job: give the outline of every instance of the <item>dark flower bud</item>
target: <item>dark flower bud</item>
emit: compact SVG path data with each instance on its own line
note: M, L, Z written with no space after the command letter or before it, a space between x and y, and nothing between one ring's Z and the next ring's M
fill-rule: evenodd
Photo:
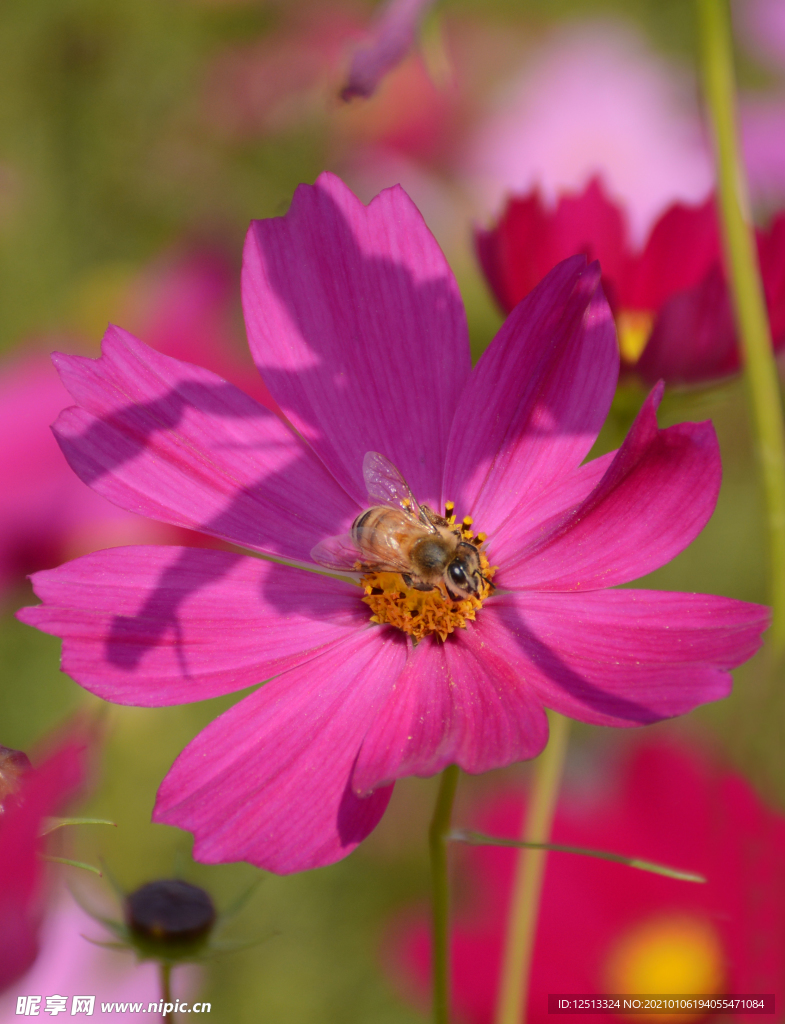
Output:
M4 801L10 796L16 793L20 785L21 777L31 768L31 764L26 754L20 751L0 746L0 813L2 813Z
M181 880L169 879L147 883L125 898L125 915L128 928L135 946L146 957L175 959L192 955L205 943L215 923L216 913L212 900L205 890Z

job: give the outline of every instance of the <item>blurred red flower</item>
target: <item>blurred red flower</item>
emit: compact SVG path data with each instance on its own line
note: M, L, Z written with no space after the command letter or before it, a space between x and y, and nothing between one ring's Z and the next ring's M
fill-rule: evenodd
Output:
M59 810L65 800L75 792L83 780L85 739L76 733L61 742L60 746L37 768L31 768L24 754L0 747L0 923L0 991L9 986L27 970L37 956L39 927L43 913L44 870L39 855L43 844L41 833L44 819Z
M599 793L564 793L554 826L554 841L639 856L705 874L707 885L691 884L576 855L551 854L548 860L535 949L527 1021L549 1021L547 994L658 993L775 993L778 1009L785 994L785 818L766 808L741 776L721 771L696 753L658 742L640 747L607 778ZM466 849L463 865L470 903L453 929L453 986L460 1019L471 1024L492 1024L515 851L495 846ZM391 961L418 996L427 993L430 952L428 928L424 917L401 925L394 939ZM487 834L518 837L525 805L519 791L500 794L476 821ZM581 1015L582 1022L624 1020L615 1015ZM688 1018L666 1016L667 1021L700 1019L693 1014Z
M601 262L603 286L616 319L623 365L650 384L662 378L671 384L699 384L733 374L740 368L739 348L723 268L718 224L713 197L697 207L674 203L659 217L640 252L631 246L624 209L608 198L599 179L595 177L579 195L563 194L553 210L546 209L538 190L511 199L495 227L475 232L476 247L485 275L501 307L508 313L558 261L579 252ZM758 249L775 348L785 347L785 211L775 216L768 231L757 232Z

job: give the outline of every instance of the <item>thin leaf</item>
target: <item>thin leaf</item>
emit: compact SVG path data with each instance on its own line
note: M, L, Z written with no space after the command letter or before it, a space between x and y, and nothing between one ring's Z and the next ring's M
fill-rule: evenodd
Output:
M61 857L49 855L41 855L41 859L53 863L57 863L75 867L88 871L102 877L101 871L94 866L83 862Z
M108 928L122 939L126 938L128 933L125 925L118 921L105 917L101 913L90 906L83 897L83 895L69 885L68 888L72 897L79 907L94 920Z
M57 817L50 817L45 820L43 828L40 834L43 836L49 834L57 829L67 826L76 825L103 824L117 827L117 823L107 819L103 819L80 817L69 818Z
M80 937L94 945L103 948L118 951L128 952L132 951L130 946L124 943L100 940L92 938L89 936L84 934L80 934Z
M252 895L265 878L260 874L246 889L242 890L238 896L219 914L219 921L222 926L233 920L244 908Z
M449 836L451 840L463 842L474 845L490 845L519 848L527 848L576 854L620 863L630 867L671 878L696 883L706 883L707 878L697 873L674 868L639 858L629 857L615 853L555 843L540 843L494 837L478 832L462 829L453 831Z
M100 857L100 861L103 872L115 893L121 903L125 901L127 894L109 869L104 860Z
M266 942L272 938L276 937L281 933L273 932L272 933L244 940L212 940L207 950L197 958L194 958L194 962L206 962L222 954L230 953L254 947Z

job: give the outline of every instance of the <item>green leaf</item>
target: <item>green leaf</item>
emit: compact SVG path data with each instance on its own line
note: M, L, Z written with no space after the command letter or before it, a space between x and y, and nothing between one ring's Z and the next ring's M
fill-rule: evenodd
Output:
M41 832L41 836L49 834L57 829L67 826L76 825L101 824L117 827L117 823L107 819L103 819L79 817L71 818L55 817L51 817L44 820L44 824Z
M57 856L47 855L41 855L41 859L48 862L62 864L79 868L90 872L102 877L101 871L96 867L87 863Z
M476 831L460 829L452 832L449 836L450 840L463 842L473 845L490 845L519 848L539 849L549 851L571 853L620 863L630 867L671 878L696 883L706 883L707 879L700 874L671 867L642 859L605 851L595 850L555 843L540 843L494 837Z

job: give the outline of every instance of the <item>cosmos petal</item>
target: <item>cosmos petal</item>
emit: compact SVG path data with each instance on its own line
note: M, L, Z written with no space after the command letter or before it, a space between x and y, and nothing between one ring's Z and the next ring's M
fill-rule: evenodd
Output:
M55 362L77 405L63 412L53 428L68 462L83 481L122 508L179 526L197 530L254 550L306 560L313 545L324 536L346 531L359 510L328 473L313 452L275 415L229 383L210 372L156 352L119 328L110 327L103 342L101 359L56 355Z
M678 203L671 205L656 222L641 254L631 262L630 273L620 303L624 307L639 310L657 311L669 297L683 290L695 287L721 258L721 246L715 201L713 195L700 205L694 206Z
M485 549L491 564L503 567L510 565L519 556L521 551L533 546L563 523L568 516L589 497L607 471L616 453L609 452L561 476L516 514L509 516L488 541Z
M247 238L243 271L243 302L252 355L275 400L346 490L362 505L367 499L361 470L365 451L379 451L403 473L418 500L436 504L450 426L470 370L468 335L462 301L452 272L418 210L399 186L382 191L366 208L335 175L322 174L314 186L299 185L287 216L253 222Z
M281 874L327 865L345 856L374 829L386 807L392 788L380 788L367 798L358 797L350 787L352 768L370 719L404 667L406 644L377 629L364 632L267 684L212 722L178 757L159 791L153 820L185 828L195 834L194 856L205 864L242 860Z
M253 685L311 657L369 625L357 587L330 578L226 551L162 546L115 548L91 554L33 576L35 592L45 603L19 611L20 620L63 638L62 669L93 693L115 703L148 706L175 704L205 699Z
M522 593L500 595L484 605L482 626L488 646L497 651L544 705L577 720L601 725L624 726L642 725L687 712L697 705L729 695L732 683L729 671L751 657L761 644L761 633L771 621L768 608L712 595L621 589L574 594Z
M449 764L457 764L468 773L480 773L536 756L547 743L548 721L538 701L499 655L484 643L480 621L467 629L456 631L448 643L422 642L414 650L394 689L388 694L365 737L351 781L356 793L365 794L386 783L408 775L428 776L441 771Z
M619 358L612 315L599 286L600 270L596 263L586 267L584 257L574 257L559 264L512 312L474 371L458 407L451 434L444 479L443 499L454 501L460 516L470 513L480 529L491 537L510 515L520 516L558 477L577 468L595 440L609 409L618 373Z
M619 205L607 196L601 180L595 176L580 194L561 194L554 210L548 210L537 188L524 195L511 197L497 223L489 229L475 231L475 247L485 275L502 309L507 313L538 284L557 263L577 253L583 253L590 260L599 260L603 274L604 287L610 284L609 301L614 305L619 283L624 281L629 260L625 215Z
M666 300L660 310L645 348L635 366L635 373L645 381L653 383L662 378L677 385L705 382L739 372L739 351L729 293L718 261L697 285L674 294Z
M671 560L697 536L713 513L721 481L721 463L717 440L711 423L683 423L661 430L657 428L656 412L663 390L661 383L648 396L628 435L592 492L580 503L550 525L550 530L531 531L529 545L523 536L522 549L505 563L497 581L500 586L513 589L586 590L616 585L636 579Z

